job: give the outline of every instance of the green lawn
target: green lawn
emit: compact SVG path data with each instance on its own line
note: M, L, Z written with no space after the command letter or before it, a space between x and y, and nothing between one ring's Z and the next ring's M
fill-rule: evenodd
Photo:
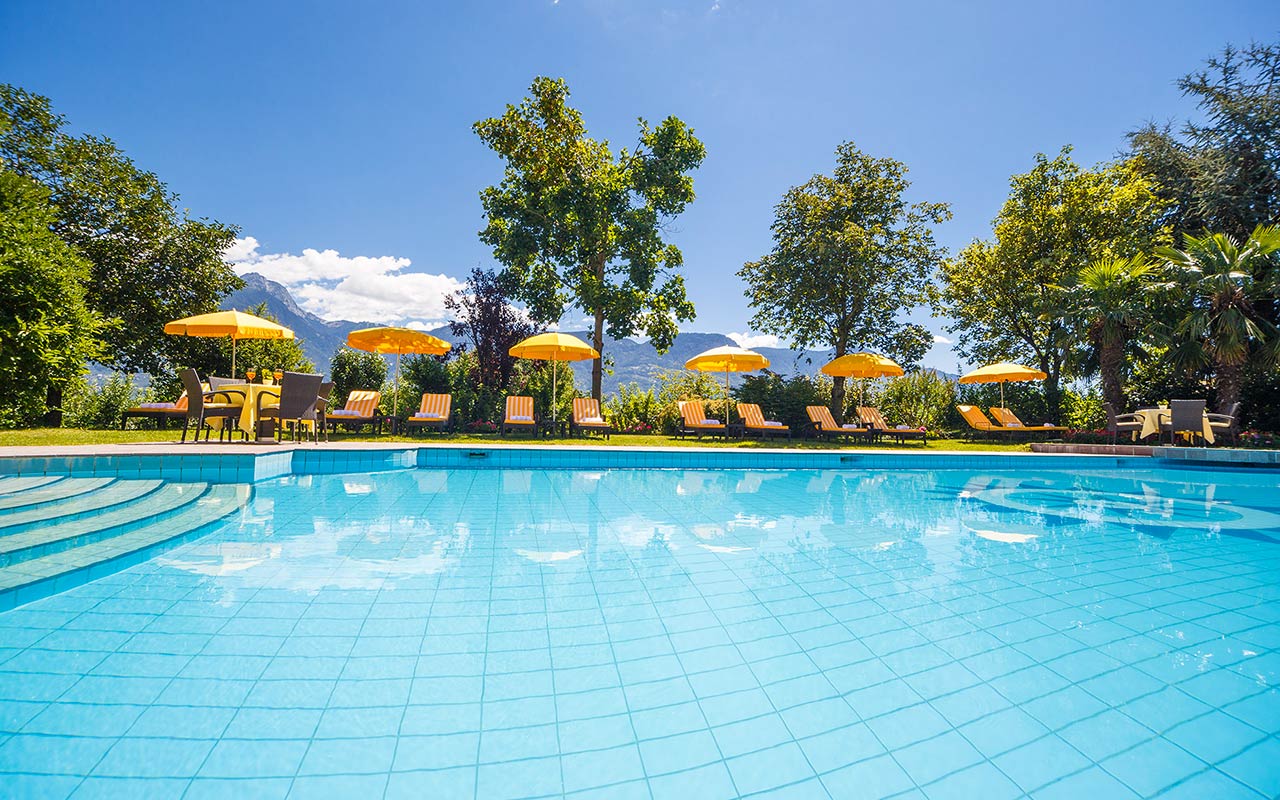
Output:
M587 439L577 438L533 439L522 436L499 437L495 434L483 435L453 434L448 435L428 434L413 436L381 436L342 433L332 435L331 441L358 441L415 443L445 442L470 444L521 443L572 445L658 447L699 447L734 448L789 447L795 449L829 449L835 447L867 447L863 444L841 444L827 441L797 440L789 443L784 440L776 440L765 443L754 439L724 441L706 438L700 441L692 438L685 439L656 435L615 435L607 441L597 437ZM56 428L38 428L18 430L0 430L0 446L35 446L126 443L158 441L178 442L181 429L157 430L95 430ZM930 440L923 448L919 443L896 445L887 441L872 447L910 451L940 451L949 450L972 451L1025 451L1029 449L1026 443L1001 443L955 439Z

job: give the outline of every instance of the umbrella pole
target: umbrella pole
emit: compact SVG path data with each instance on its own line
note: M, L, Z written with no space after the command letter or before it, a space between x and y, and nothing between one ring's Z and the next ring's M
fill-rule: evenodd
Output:
M551 399L552 413L553 430L557 430L557 395L556 386L557 376L556 361L554 357L549 362L552 370L553 378L553 391Z
M393 416L398 416L398 398L400 378L400 364L401 354L399 350L396 351L396 361L395 384L393 388Z
M233 352L231 378L235 379L237 375L236 368L236 337L232 334Z
M726 418L726 426L731 423L730 394L729 369L726 369L726 406L725 410Z

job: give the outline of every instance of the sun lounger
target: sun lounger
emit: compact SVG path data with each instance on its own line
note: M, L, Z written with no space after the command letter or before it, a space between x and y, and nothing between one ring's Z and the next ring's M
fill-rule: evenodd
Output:
M431 428L442 432L450 426L452 398L450 394L441 394L423 393L419 410L410 416L406 421L407 429L420 428Z
M353 390L348 396L345 406L341 409L325 411L325 422L330 426L344 425L351 429L356 429L365 424L373 424L377 433L381 433L382 418L377 413L378 406L381 398L380 392L369 390Z
M880 411L875 407L858 407L858 414L861 422L877 432L881 436L887 436L895 439L900 443L906 440L918 440L925 444L927 440L927 434L924 430L905 427L893 427L888 424Z
M155 419L159 425L164 425L171 421L186 419L188 403L187 396L184 391L176 402L152 403L144 403L140 405L126 410L121 413L121 429L125 428L127 420L131 418L148 419Z
M763 412L758 404L746 403L739 403L737 407L740 415L744 421L744 430L748 433L758 434L763 438L771 436L786 436L787 440L791 438L791 429L780 422L764 419Z
M719 435L727 438L727 426L721 421L707 417L701 400L687 400L679 402L679 408L682 416L681 425L677 432L678 436L694 435L700 439L704 434Z
M607 439L615 429L603 418L599 405L599 401L593 398L574 398L572 406L571 434L579 432L584 434L590 430L604 435Z
M1063 426L1048 424L1036 426L1025 425L1009 408L997 407L991 407L990 411L992 416L1003 429L1010 429L1031 432L1064 432L1069 429Z
M505 436L508 430L522 431L532 434L537 434L537 421L534 415L534 409L533 398L529 396L510 396L506 397L505 415L499 435Z
M978 407L970 405L958 405L957 410L961 413L962 417L972 430L985 433L1000 432L1002 429L992 423Z
M836 424L831 414L830 409L825 406L806 406L806 412L813 426L815 434L820 438L856 438L868 441L874 436L874 432L867 428L851 423L840 425Z

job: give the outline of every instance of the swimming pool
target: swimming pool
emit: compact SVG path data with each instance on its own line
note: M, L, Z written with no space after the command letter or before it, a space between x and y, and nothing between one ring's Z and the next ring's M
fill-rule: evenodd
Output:
M888 470L415 468L364 474L288 475L256 483L200 538L113 574L0 614L0 783L6 796L25 797L716 797L1272 797L1280 790L1280 472L1136 467L1057 469L992 460L993 467Z

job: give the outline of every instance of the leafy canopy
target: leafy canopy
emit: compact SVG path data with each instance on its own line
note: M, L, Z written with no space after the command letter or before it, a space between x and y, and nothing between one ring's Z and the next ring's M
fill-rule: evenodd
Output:
M0 426L31 425L45 413L49 390L67 386L84 372L86 362L100 353L103 320L86 306L84 284L90 267L78 253L50 230L57 212L49 203L49 192L34 181L0 167L0 294Z
M1166 203L1157 196L1155 183L1130 160L1083 171L1070 157L1071 147L1065 147L1053 160L1039 153L1032 171L1012 177L1009 196L993 224L994 241L977 240L942 265L943 293L938 312L954 319L949 330L957 336L956 350L972 364L1006 360L1030 363L1050 375L1045 384L1051 414L1056 414L1059 382L1066 374L1075 341L1069 321L1062 312L1059 287L1074 285L1081 270L1092 263L1149 252L1154 244L1167 240L1167 230L1160 222Z
M67 134L65 118L53 112L48 99L8 84L0 84L0 164L47 187L57 211L50 225L57 236L77 250L89 263L88 276L82 280L89 306L105 318L120 322L104 330L103 361L123 369L159 373L185 360L186 341L163 334L164 322L216 309L221 298L242 284L221 256L234 239L236 228L214 221L190 218L178 206L178 199L155 174L138 168L108 137Z
M680 249L662 239L663 224L681 213L694 196L691 173L704 159L706 149L684 122L671 116L654 128L641 118L637 145L613 155L608 142L589 138L580 112L568 105L569 90L563 79L535 78L528 96L518 106L508 105L504 115L476 122L474 132L507 163L502 182L481 192L488 224L479 234L505 268L503 278L514 296L526 303L533 319L540 323L556 322L571 305L593 316L594 347L602 351L604 333L616 339L643 333L661 353L670 347L678 331L678 322L693 319L694 312L679 271L684 264ZM593 364L593 394L599 399L602 364Z

